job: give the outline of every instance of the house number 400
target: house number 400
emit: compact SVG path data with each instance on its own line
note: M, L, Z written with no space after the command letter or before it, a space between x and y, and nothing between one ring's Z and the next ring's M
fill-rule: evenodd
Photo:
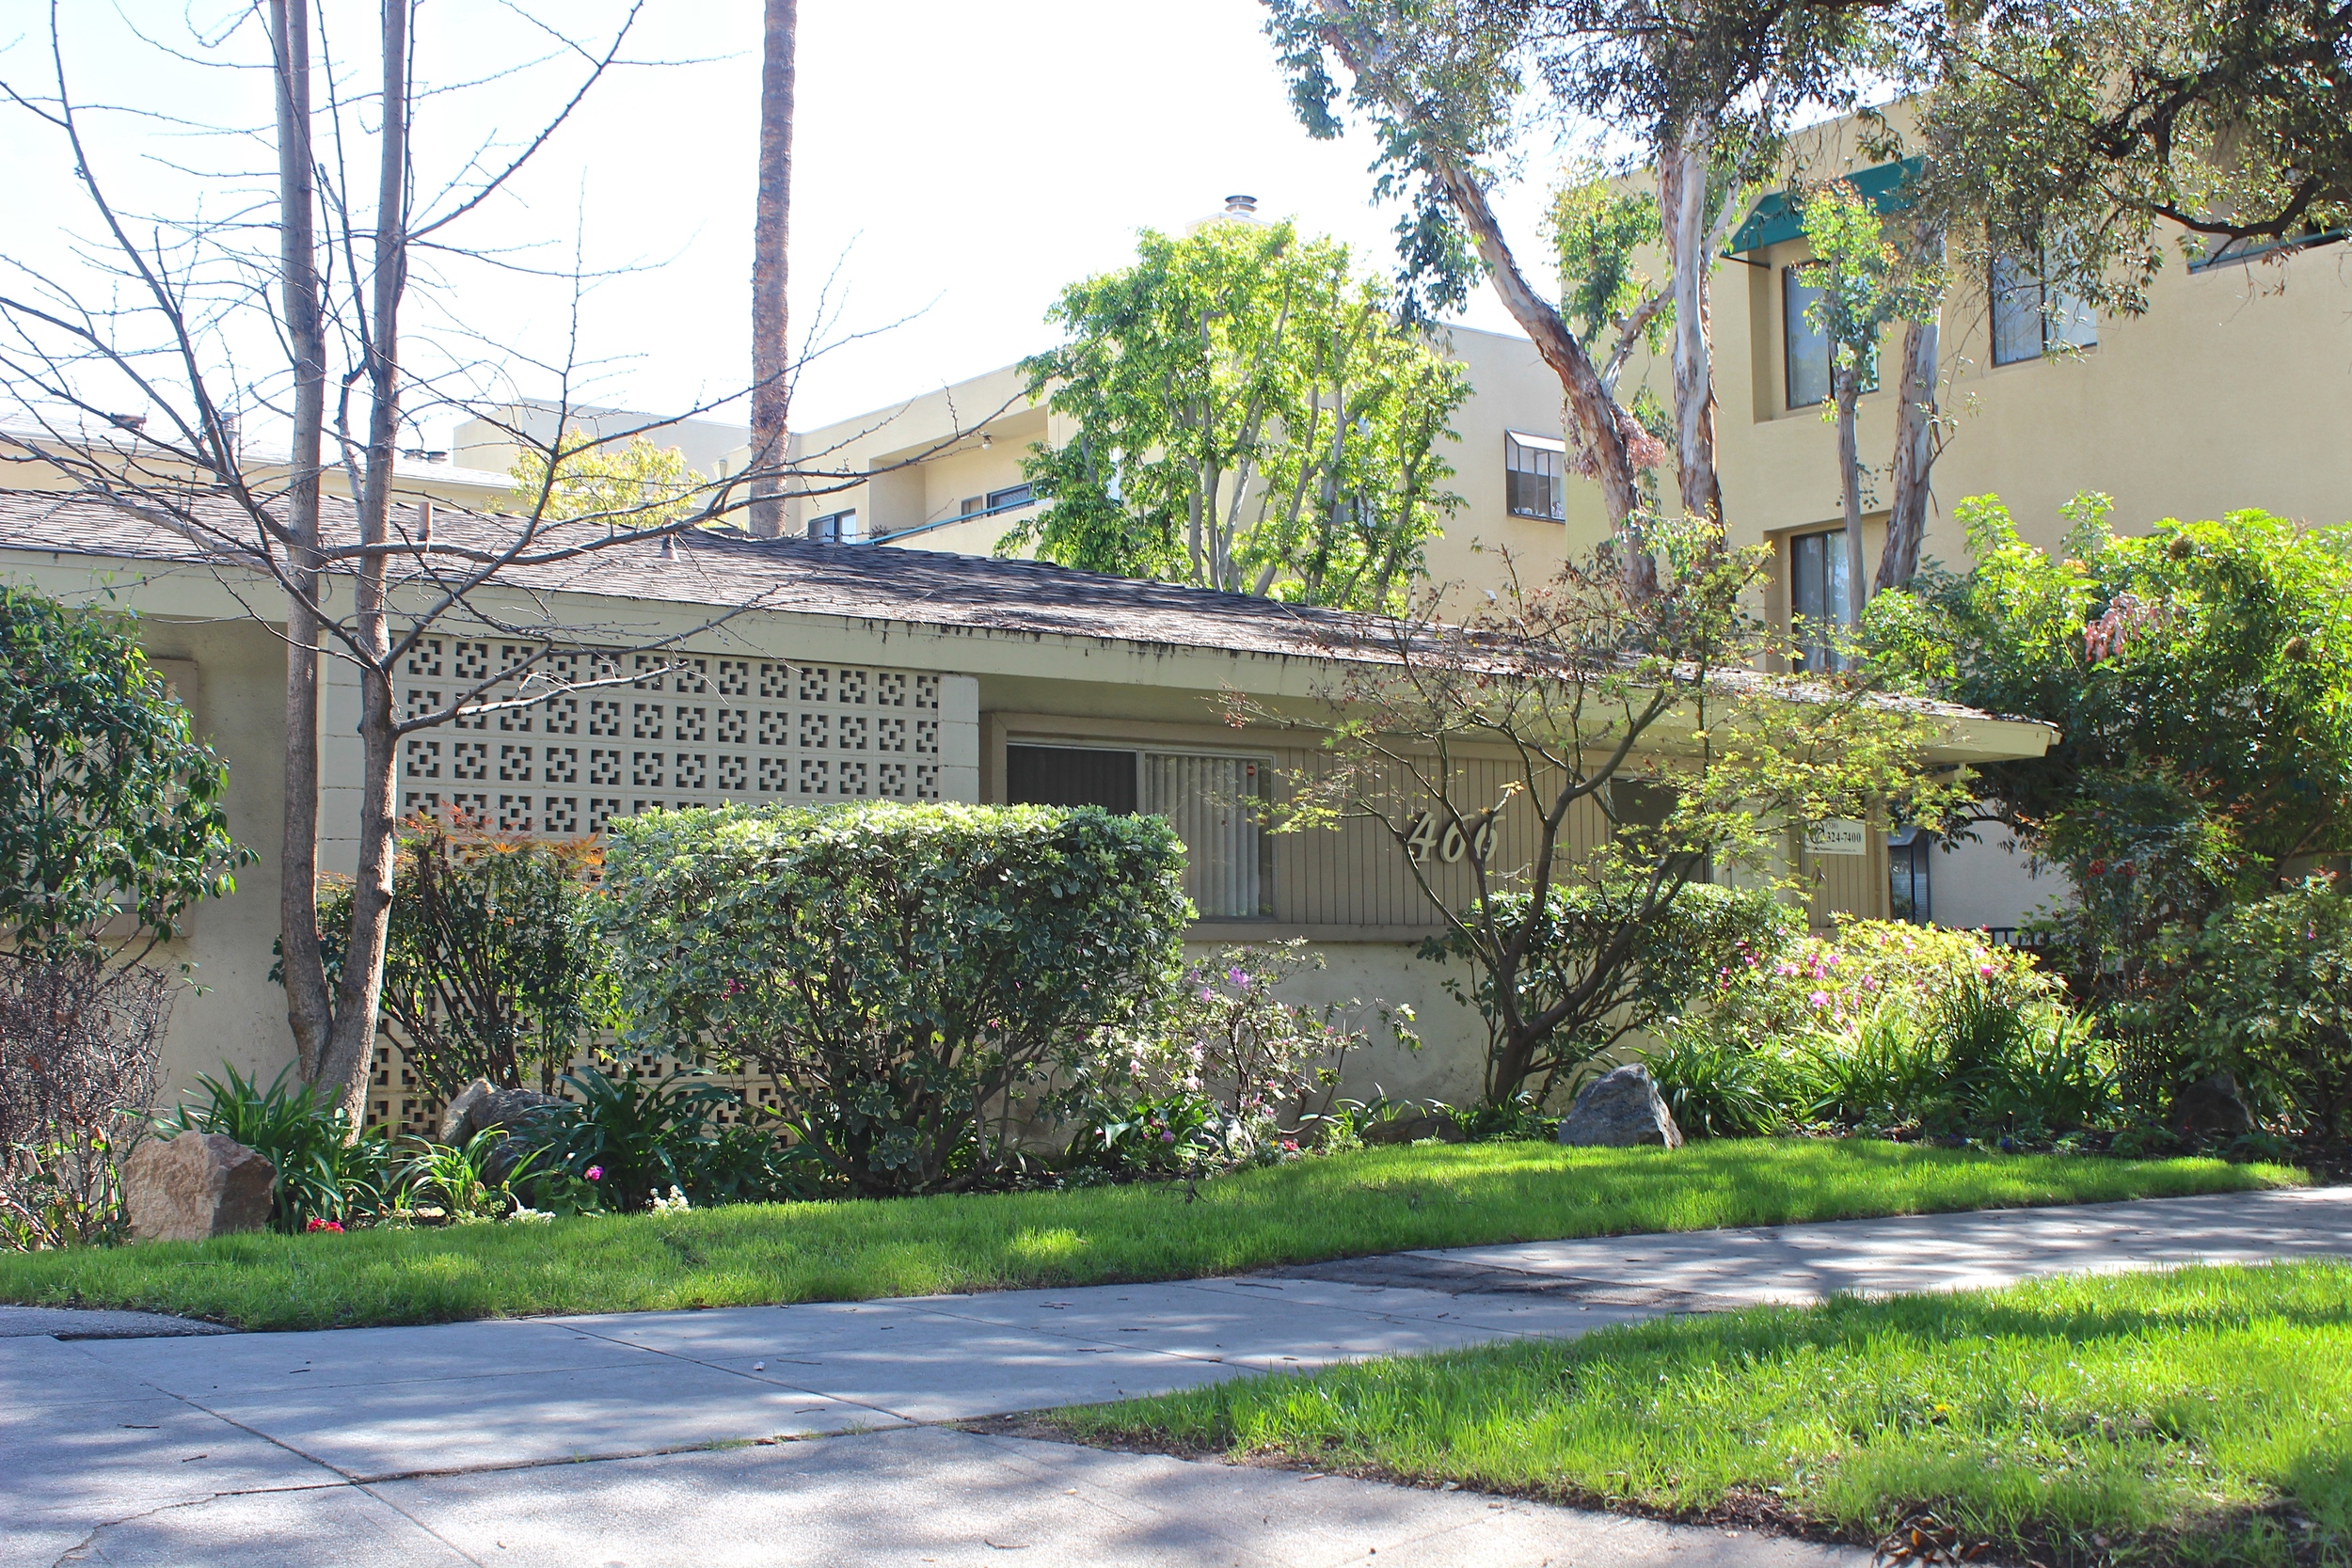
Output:
M1479 824L1471 834L1466 835L1460 822L1447 821L1441 829L1436 813L1426 811L1414 817L1405 842L1409 857L1417 863L1426 863L1433 855L1447 863L1460 863L1467 849L1473 848L1480 862L1489 859L1493 847L1497 824L1491 817Z

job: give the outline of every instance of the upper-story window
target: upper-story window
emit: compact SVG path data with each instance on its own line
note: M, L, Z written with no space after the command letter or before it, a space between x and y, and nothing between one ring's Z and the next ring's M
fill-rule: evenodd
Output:
M1789 602L1792 632L1796 645L1792 661L1801 673L1827 673L1844 667L1834 642L1849 615L1849 578L1844 529L1798 536L1789 540Z
M1831 368L1828 338L1811 320L1810 309L1821 297L1822 290L1804 282L1799 267L1784 268L1783 282L1786 356L1786 405L1792 409L1826 403L1831 393Z
M1565 522L1565 442L1557 438L1505 431L1506 507L1511 515Z
M2037 358L2053 350L2094 346L2097 341L2096 316L2080 298L2042 280L2042 260L1997 253L1991 261L1989 290L1991 302L1993 360L1998 366Z
M857 514L854 509L847 509L831 514L809 518L805 534L811 540L829 543L853 542L858 537Z
M965 498L960 503L959 515L964 517L978 517L1016 509L1031 504L1033 498L1032 486L1025 483L977 496Z
M1822 288L1805 280L1808 263L1783 268L1785 369L1785 406L1792 410L1828 403L1834 392L1831 345L1826 333L1813 324L1812 308L1822 297ZM1860 389L1868 391L1877 389L1876 354L1865 367Z

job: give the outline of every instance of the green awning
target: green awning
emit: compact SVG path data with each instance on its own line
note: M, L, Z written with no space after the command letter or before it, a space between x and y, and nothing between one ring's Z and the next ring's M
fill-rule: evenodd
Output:
M1801 237L1803 230L1802 215L1786 190L1765 195L1730 238L1725 254L1739 255ZM1906 203L1903 186L1919 173L1922 161L1916 157L1857 170L1844 178L1880 214L1900 210Z

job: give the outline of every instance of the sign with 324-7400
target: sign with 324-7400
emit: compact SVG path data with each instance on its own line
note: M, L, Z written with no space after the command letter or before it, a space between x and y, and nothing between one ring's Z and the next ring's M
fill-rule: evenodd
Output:
M1809 853L1816 855L1864 856L1868 852L1867 830L1863 823L1848 820L1831 819L1813 824L1806 832L1804 847Z

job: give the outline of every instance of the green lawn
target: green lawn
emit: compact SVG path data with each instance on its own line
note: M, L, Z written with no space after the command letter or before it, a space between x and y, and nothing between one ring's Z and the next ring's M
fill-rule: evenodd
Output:
M1133 1186L1015 1195L728 1207L682 1215L578 1219L545 1225L231 1239L0 1257L0 1302L134 1307L190 1314L255 1329L314 1328L532 1314L841 1300L958 1291L1199 1277L1267 1266L1415 1248L2192 1194L2300 1183L2301 1173L2282 1166L1979 1154L1864 1141L1759 1140L1698 1144L1677 1151L1570 1149L1533 1143L1378 1149L1258 1170L1200 1184L1196 1201L1182 1187Z
M2330 1262L2054 1280L1993 1291L1760 1309L1609 1329L1574 1341L1533 1341L1248 1381L1124 1404L1057 1412L1047 1424L1082 1438L1238 1456L1685 1517L1759 1519L1867 1544L1931 1512L1965 1546L1991 1542L1995 1560L2051 1564L2341 1564L2352 1560L2352 1265Z

